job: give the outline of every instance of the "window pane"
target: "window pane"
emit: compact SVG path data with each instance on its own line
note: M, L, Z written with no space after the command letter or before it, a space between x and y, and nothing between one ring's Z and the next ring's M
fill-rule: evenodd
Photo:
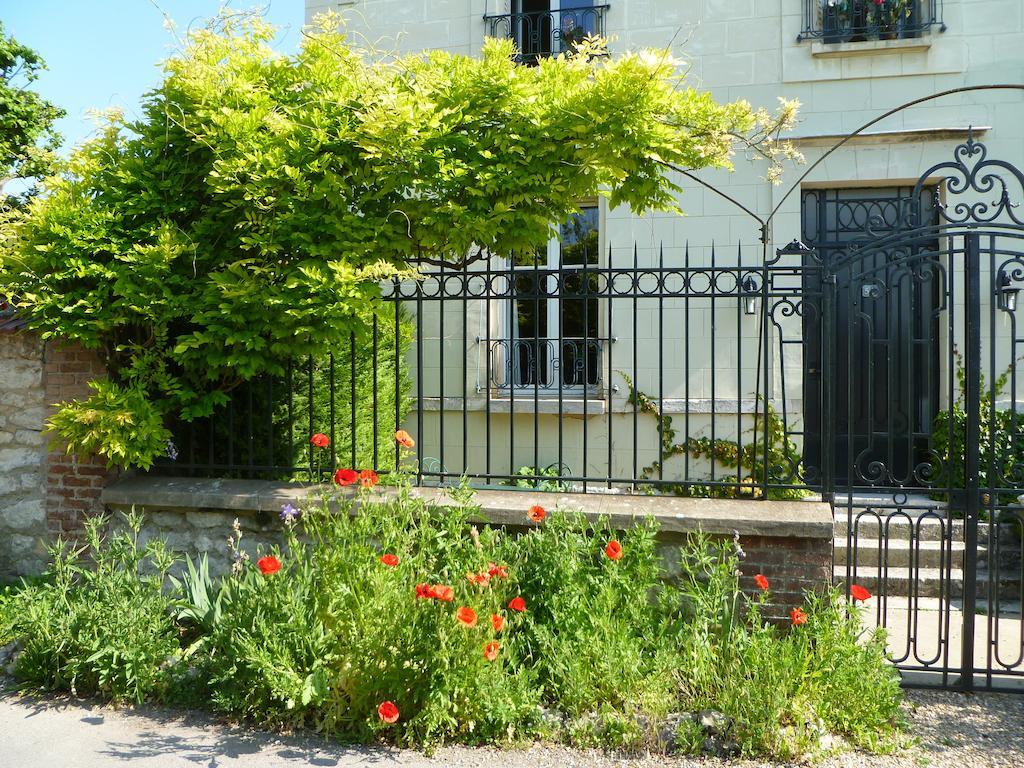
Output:
M573 215L560 229L560 254L562 264L568 265L597 264L599 253L599 210L597 206L589 206L581 209L579 213Z

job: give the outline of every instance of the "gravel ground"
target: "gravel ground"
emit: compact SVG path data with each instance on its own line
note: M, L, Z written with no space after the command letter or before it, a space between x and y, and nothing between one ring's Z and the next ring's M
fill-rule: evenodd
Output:
M668 766L725 766L745 768L769 764L740 761L693 760L660 756L626 756L540 745L513 751L457 747L442 749L429 758L417 752L377 748L341 746L312 737L285 737L226 725L200 713L181 713L153 708L114 710L95 703L64 699L34 699L0 691L0 764L6 768L97 768L101 766L244 768L267 768L309 766L434 768L441 765L464 768L664 768ZM849 752L822 763L829 768L895 768L929 766L960 768L1024 768L1024 696L992 694L966 695L944 692L909 692L907 706L920 746L899 755L882 757Z

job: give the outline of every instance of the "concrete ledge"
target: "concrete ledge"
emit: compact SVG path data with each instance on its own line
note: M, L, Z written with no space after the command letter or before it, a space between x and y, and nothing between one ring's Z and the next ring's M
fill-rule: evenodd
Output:
M811 56L818 58L826 58L871 55L880 55L896 53L926 52L932 45L931 38L927 36L922 37L885 40L868 40L856 42L835 43L813 42L811 46Z
M768 537L832 540L834 523L831 508L827 503L811 501L762 501L519 491L482 490L474 497L486 522L502 525L529 526L525 512L531 504L539 502L550 508L577 509L592 517L607 515L615 528L626 528L639 518L654 517L665 533L685 533L697 531L713 534ZM140 476L122 480L104 489L101 500L108 508L124 510L133 507L144 509L224 510L255 513L264 512L276 514L286 502L298 507L322 496L327 486L255 480L229 480ZM412 494L440 506L455 506L442 488L413 488ZM386 498L394 495L394 490L380 487L372 495ZM355 491L345 490L337 493L355 497Z

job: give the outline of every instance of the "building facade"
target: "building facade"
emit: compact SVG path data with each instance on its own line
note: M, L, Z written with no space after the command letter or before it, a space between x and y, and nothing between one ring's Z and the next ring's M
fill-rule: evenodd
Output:
M969 339L963 322L968 242L939 225L957 204L997 206L1000 191L971 183L959 191L949 178L978 161L974 142L983 143L988 158L1024 166L1024 98L1020 90L977 90L930 100L887 116L832 153L801 180L807 166L788 166L778 186L765 181L765 166L738 155L734 171L700 172L702 184L679 175L681 216L609 208L603 198L581 201L582 210L536 260L521 264L511 257L488 266L475 295L464 276L455 300L440 302L428 295L403 303L416 318L415 410L405 423L419 433L421 467L442 478L468 472L485 484L514 473L559 475L562 487L622 487L641 477L705 494L771 471L780 485L817 485L827 471L852 484L924 485L937 415L962 397L958 363ZM800 122L790 137L811 165L847 134L909 101L950 89L1024 81L1024 4L1017 0L693 0L346 0L306 0L307 21L326 10L342 12L348 35L383 49L411 53L438 48L474 56L487 36L513 37L525 64L568 49L579 35L602 34L612 51L667 46L686 62L688 81L723 101L742 99L773 110L780 96L801 101ZM1020 354L1015 312L1002 299L1016 295L1015 249L992 242L980 256L981 365L992 400L1012 409L1022 386L1012 363ZM918 228L935 227L909 247L896 236L911 209ZM1019 174L1007 169L1008 202L1023 200ZM891 242L851 261L851 243ZM777 417L783 435L763 442L764 423ZM827 299L820 283L825 271L838 286ZM1006 370L1009 382L996 390L992 383ZM808 246L776 253L793 240ZM998 220L1014 222L1010 205ZM766 237L760 225L774 211Z

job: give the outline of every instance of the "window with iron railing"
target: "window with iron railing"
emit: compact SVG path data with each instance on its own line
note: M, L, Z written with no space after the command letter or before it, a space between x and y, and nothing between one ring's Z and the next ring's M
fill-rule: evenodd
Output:
M827 43L841 43L918 37L937 26L941 32L947 29L942 21L942 0L805 0L803 28L798 37L798 41L812 39Z
M600 313L597 299L599 271L599 211L597 200L584 203L560 228L559 235L529 253L517 254L509 260L510 289L501 338L491 340L491 384L499 388L524 388L557 391L598 385L601 371L601 351L607 339L600 338Z
M527 64L535 64L539 58L554 56L571 51L581 41L590 35L605 36L605 21L609 4L602 4L594 0L513 0L504 3L505 12L487 12L484 17L487 36L512 39L518 48L520 60Z

